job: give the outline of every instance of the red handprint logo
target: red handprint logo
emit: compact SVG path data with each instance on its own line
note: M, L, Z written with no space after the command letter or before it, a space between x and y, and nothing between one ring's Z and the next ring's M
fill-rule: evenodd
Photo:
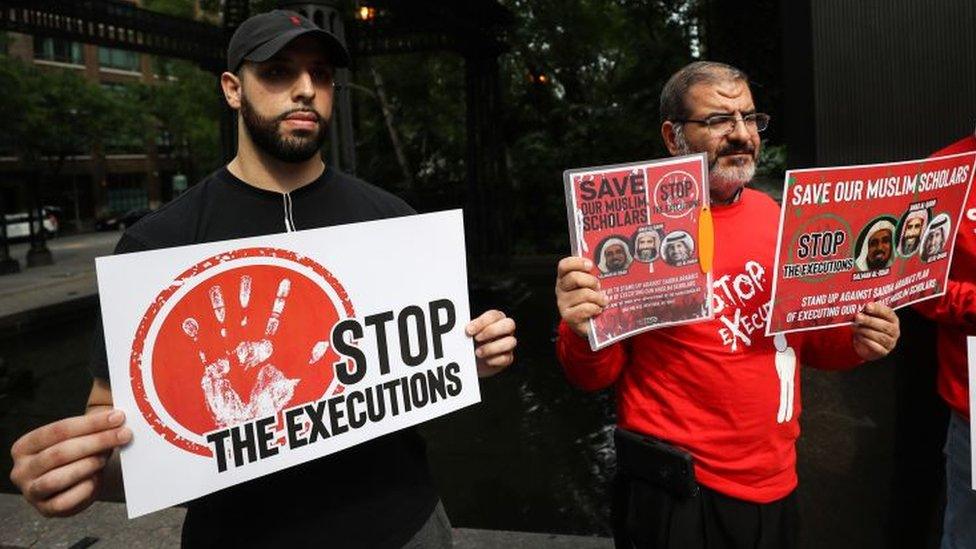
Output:
M209 457L211 451L203 442L204 433L275 414L288 407L320 399L331 390L335 392L333 364L340 358L328 345L330 329L337 321L355 315L344 289L331 274L315 262L284 250L253 247L205 260L182 274L159 296L144 317L134 340L131 366L133 389L142 413L158 433L178 447Z

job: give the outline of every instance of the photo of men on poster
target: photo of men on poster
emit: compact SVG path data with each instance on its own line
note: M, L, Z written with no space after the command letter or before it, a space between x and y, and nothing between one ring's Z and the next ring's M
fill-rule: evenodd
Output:
M683 266L698 260L694 255L694 242L690 235L684 231L676 231L666 235L664 246L664 259L669 265L676 266Z
M860 235L857 248L858 257L855 263L858 271L877 271L887 268L891 265L894 250L892 245L895 232L895 220L887 215L873 220Z
M639 227L632 237L634 252L634 259L639 262L648 263L655 261L660 256L661 238L657 228L651 226Z
M626 272L634 259L632 255L627 241L622 237L615 235L605 239L597 249L595 260L602 275L607 275L622 274Z
M920 258L927 263L939 260L945 257L943 250L948 239L947 237L950 227L950 218L945 214L939 214L933 218L925 233Z
M899 229L900 233L898 251L901 256L906 257L913 255L917 252L921 241L922 233L929 220L929 211L924 210L907 211L903 217Z

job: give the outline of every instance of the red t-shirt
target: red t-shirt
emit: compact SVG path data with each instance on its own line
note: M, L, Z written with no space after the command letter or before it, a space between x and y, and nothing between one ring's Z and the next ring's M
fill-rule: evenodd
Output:
M945 295L940 298L923 302L915 306L918 311L939 323L937 340L939 360L937 383L939 393L952 409L967 419L970 417L969 404L966 336L976 336L976 190L971 188L957 236ZM942 156L976 150L976 136L971 136L931 155Z
M619 426L660 438L690 452L694 456L696 476L701 484L732 497L764 504L787 496L797 486L795 442L799 435L800 395L799 364L832 369L849 368L862 361L853 351L851 327L788 334L781 353L764 334L770 304L779 210L775 202L761 192L745 189L735 205L713 208L715 243L713 296L716 318L711 321L649 331L593 353L586 342L561 323L556 351L570 382L586 390L597 390L615 384Z

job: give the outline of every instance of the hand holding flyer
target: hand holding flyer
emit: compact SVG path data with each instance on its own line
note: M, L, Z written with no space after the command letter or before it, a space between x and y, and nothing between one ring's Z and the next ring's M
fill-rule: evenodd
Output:
M711 225L708 210L709 199L704 155L699 154L663 160L568 170L564 174L571 242L574 255L592 260L590 274L598 278L608 301L602 313L590 320L589 337L591 348L595 350L619 340L652 328L711 319Z
M767 335L849 324L865 304L876 301L895 309L944 293L957 230L976 167L976 152L898 163L787 171L784 189L773 291L773 303Z

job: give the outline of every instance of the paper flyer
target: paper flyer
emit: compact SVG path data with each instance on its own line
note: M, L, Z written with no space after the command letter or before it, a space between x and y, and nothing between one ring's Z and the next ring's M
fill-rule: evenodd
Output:
M659 160L566 170L564 177L572 254L593 260L592 274L600 279L601 289L610 297L606 309L590 321L589 340L591 348L595 350L641 332L655 328L712 319L711 290L712 231L705 154L698 154Z

